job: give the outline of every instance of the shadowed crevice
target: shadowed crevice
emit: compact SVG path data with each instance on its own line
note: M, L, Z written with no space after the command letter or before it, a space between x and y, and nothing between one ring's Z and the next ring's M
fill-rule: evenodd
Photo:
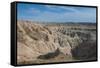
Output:
M60 54L60 50L58 48L55 52L51 52L43 55L38 56L37 58L40 59L49 59L54 58Z
M86 41L80 44L80 45L73 49L72 48L72 52L71 50L73 58L80 60L96 60L97 56L96 52L97 54L97 49L96 42L94 41L87 41L86 43Z

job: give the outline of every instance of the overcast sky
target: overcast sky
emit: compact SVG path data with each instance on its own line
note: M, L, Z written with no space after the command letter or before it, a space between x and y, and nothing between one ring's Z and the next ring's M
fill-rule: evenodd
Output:
M49 5L44 5L34 4L18 3L17 6L17 15L18 13L17 18L19 20L29 20L33 21L46 22L89 22L96 23L96 8L88 7L82 7L68 6L63 6Z

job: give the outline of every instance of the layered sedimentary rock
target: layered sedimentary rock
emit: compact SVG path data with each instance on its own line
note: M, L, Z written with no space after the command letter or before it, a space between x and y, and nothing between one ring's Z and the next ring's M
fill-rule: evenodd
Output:
M78 53L80 48L81 49L83 48L81 47L77 47L84 42L85 43L84 41L89 40L90 40L91 43L91 40L94 41L95 44L96 40L95 42L96 38L96 33L95 31L93 32L85 30L80 30L80 31L75 29L73 30L72 30L68 28L65 28L68 26L54 26L45 24L35 23L37 22L22 21L18 21L17 24L17 60L18 64L23 63L35 63L40 60L45 60L52 59L58 57L60 58L61 55L65 56L62 58L60 59L63 60L63 58L65 62L65 60L64 57L69 57L70 57L69 60L72 60L74 56L75 57L79 57L78 59L80 59L80 54ZM91 48L95 46L94 45L90 48L88 48L91 52ZM94 55L96 53L96 49L94 53L93 51ZM85 50L83 49L84 50L80 52L82 52ZM93 29L95 29L94 26ZM55 59L54 61L56 61ZM43 63L42 61L41 63ZM88 42L87 43L88 45Z

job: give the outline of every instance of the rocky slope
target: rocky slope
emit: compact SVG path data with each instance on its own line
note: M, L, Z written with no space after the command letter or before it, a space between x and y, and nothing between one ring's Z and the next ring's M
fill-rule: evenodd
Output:
M66 25L59 25L59 26L57 25L55 26L47 24L42 24L33 22L25 21L18 21L17 24L17 63L20 64L42 63L55 62L63 62L75 60L81 60L85 59L86 60L87 58L96 57L96 33L95 28L96 30L95 26L91 26L88 28L89 27L85 25L81 27L81 30L79 25L77 29L75 25L75 28L71 28L74 26L70 25L72 26ZM87 53L87 51L89 51L91 52L91 56L89 57ZM93 41L92 44L93 43L92 45L91 43L91 41ZM86 45L90 45L91 44L91 45L92 46L88 46ZM91 49L94 48L94 51ZM85 56L82 59L81 57ZM97 58L93 58L93 60L95 59ZM84 51L84 56L83 54L82 53L83 53ZM59 60L57 59L58 57L59 59Z

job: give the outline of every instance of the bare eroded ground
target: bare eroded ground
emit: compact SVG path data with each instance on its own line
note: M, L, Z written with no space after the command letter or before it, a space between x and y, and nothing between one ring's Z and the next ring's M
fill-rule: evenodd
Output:
M81 61L92 60L96 60L97 55L96 54L97 47L96 40L96 24L90 23L86 24L82 24L76 23L77 24L71 23L66 23L68 24L63 23L55 24L51 23L53 24L41 23L41 24L36 22L24 21L18 21L17 24L17 56L17 64L34 64L47 63L58 62Z

